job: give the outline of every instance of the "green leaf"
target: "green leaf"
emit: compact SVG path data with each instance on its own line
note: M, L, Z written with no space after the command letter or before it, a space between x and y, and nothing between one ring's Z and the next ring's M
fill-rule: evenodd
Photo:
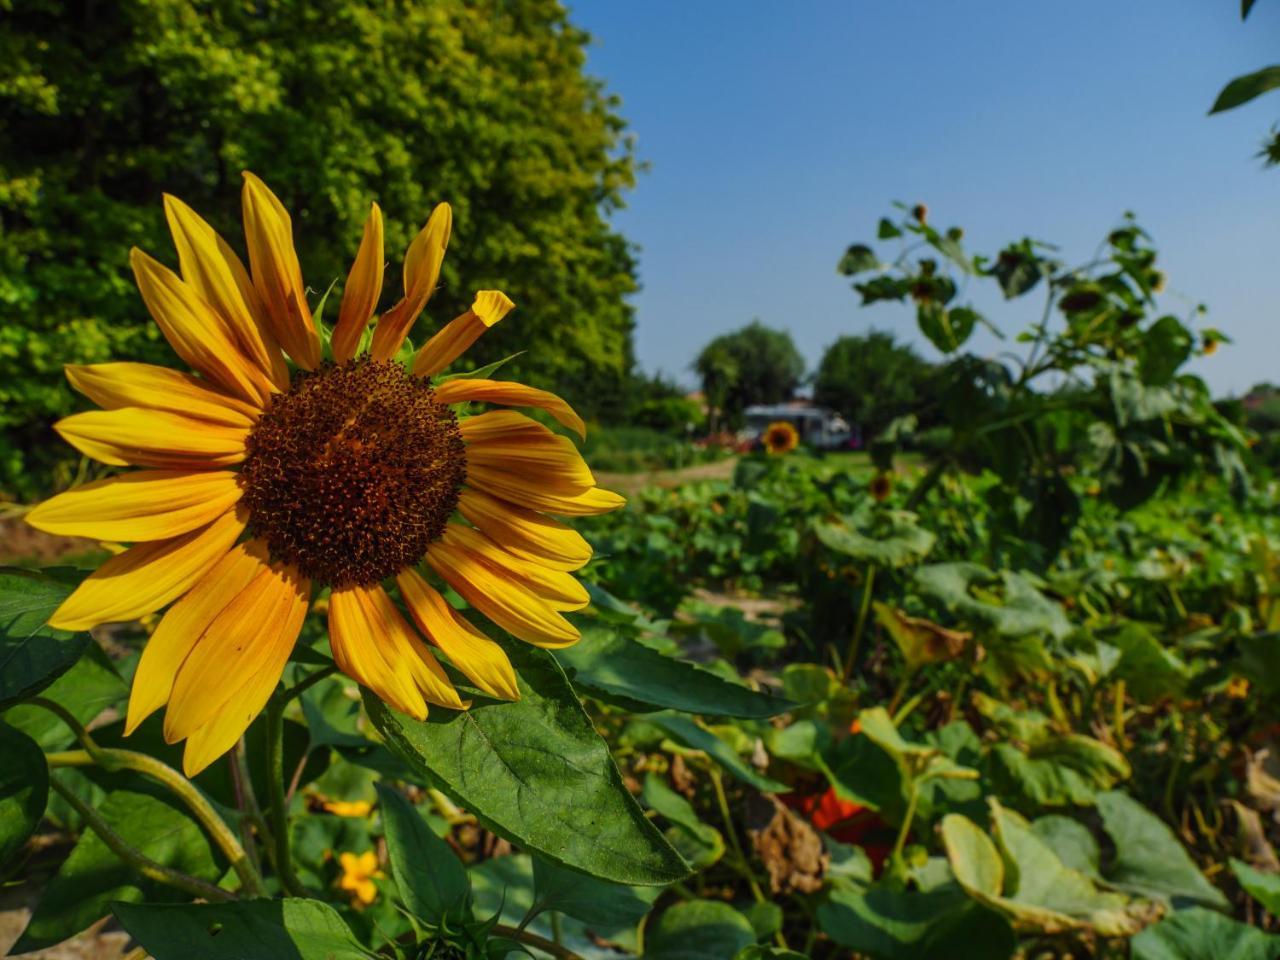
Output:
M1073 628L1060 605L1043 595L1029 578L1008 570L994 572L980 565L967 562L950 562L922 566L916 571L915 582L918 587L976 625L986 626L1000 636L1015 638L1035 634L1064 639Z
M537 912L549 910L565 914L596 928L614 928L634 925L652 909L653 903L663 890L657 887L634 887L606 882L575 871L567 870L538 857L533 857L533 871Z
M83 574L65 569L39 571L0 567L0 709L38 693L70 668L90 646L92 641L88 633L56 630L47 626L47 619L75 588Z
M646 936L645 960L724 960L755 943L755 933L748 919L726 903L707 900L692 900L675 904L665 911Z
M1104 826L1115 847L1115 857L1105 870L1108 881L1120 889L1173 902L1176 906L1187 901L1224 910L1229 906L1226 897L1204 877L1171 829L1157 816L1122 791L1111 791L1097 795L1096 804Z
M855 244L850 246L842 257L837 267L839 273L846 276L852 276L865 271L877 269L880 265L879 261L873 249L865 244Z
M83 724L87 724L105 710L118 704L128 692L127 687L102 649L92 642L86 652L71 668L56 679L41 695L64 706ZM19 703L4 713L4 720L34 739L43 750L60 750L75 742L75 735L56 715L41 707Z
M621 700L623 705L634 709L637 704L662 709L673 709L702 715L756 718L768 718L794 709L795 703L733 683L698 665L663 654L623 630L597 623L579 621L583 637L582 642L554 653L574 684L607 701Z
M877 231L877 238L882 240L896 238L902 236L902 230L887 218L882 217L879 221Z
M1080 872L1094 880L1102 880L1099 870L1100 853L1097 841L1084 824L1065 816L1053 814L1037 818L1031 825L1035 834L1050 847L1066 867Z
M48 803L48 768L43 752L31 738L4 723L0 723L0 788L0 868L20 850L39 825Z
M1189 676L1187 665L1173 653L1165 648L1147 628L1133 621L1125 621L1117 630L1103 634L1100 639L1121 651L1121 658L1114 670L1115 677L1126 681L1133 695L1143 703L1151 703L1164 697L1177 696L1185 689Z
M1202 908L1194 908L1177 912L1138 934L1131 942L1131 960L1275 960L1280 957L1280 938L1233 920L1214 911Z
M845 888L833 890L827 903L820 905L817 914L821 930L843 947L880 960L949 960L958 956L971 960L1005 960L1012 957L1017 944L1012 929L1003 916L967 898L954 883L921 892L909 892L881 885L862 891Z
M106 915L113 901L169 901L188 898L183 893L142 877L118 858L93 831L85 831L44 891L20 939L13 949L16 953L45 948L79 933ZM97 810L107 824L130 846L160 864L213 883L220 875L210 844L198 824L175 805L148 794L119 789L109 794Z
M1235 858L1230 858L1231 868L1242 888L1261 904L1271 914L1280 916L1280 874L1262 872Z
M646 806L659 814L672 824L666 835L682 856L697 870L703 870L719 861L725 853L725 842L719 831L700 820L689 802L652 774L647 774L643 785L642 798Z
M466 871L450 846L430 829L420 812L399 791L378 782L377 791L385 836L397 887L411 913L433 927L456 927L471 918L470 887Z
M687 717L671 713L661 713L645 718L684 746L707 753L715 762L736 778L765 793L787 792L790 788L759 773L749 765L723 740L703 728Z
M369 717L391 747L417 772L470 812L489 830L552 861L619 883L666 884L687 876L685 864L644 815L624 785L606 745L591 724L556 661L549 653L521 643L506 648L517 672L521 700L510 704L478 699L469 711L433 710L425 723L398 713L366 691L365 704Z
M904 511L877 511L873 518L847 517L835 522L816 522L813 529L819 540L828 548L849 557L883 566L898 567L917 562L931 550L936 540L935 535L917 525L915 515Z
M996 743L990 750L987 769L1002 795L1025 800L1036 806L1092 805L1098 792L1130 777L1131 769L1123 754L1108 745L1080 734L1068 734L1062 736L1048 735L1033 744Z
M374 956L360 945L334 908L318 900L300 899L269 900L259 899L221 904L167 905L115 903L111 908L122 926L157 960L360 960Z
M1213 114L1235 108L1270 90L1280 87L1280 66L1272 66L1233 79L1219 94L1209 113Z
M522 355L526 351L517 351L517 352L480 367L474 370L441 376L437 378L436 382L440 383L457 379L490 379L491 375L508 363Z

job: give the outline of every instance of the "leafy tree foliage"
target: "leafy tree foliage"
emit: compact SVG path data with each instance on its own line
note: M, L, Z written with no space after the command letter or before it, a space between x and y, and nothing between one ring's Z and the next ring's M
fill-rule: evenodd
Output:
M693 365L701 380L707 403L728 424L739 424L746 406L780 402L789 398L802 381L805 364L789 333L768 328L756 320L739 330L716 338L703 348Z
M63 363L126 358L165 362L169 358L132 285L126 261L132 244L174 262L162 215L162 190L183 197L238 246L240 170L251 168L275 188L291 211L306 277L318 294L349 268L372 199L387 215L387 256L394 264L438 200L454 204L454 231L440 289L414 337L465 310L476 288L498 287L514 298L519 311L479 342L469 358L478 365L524 350L507 370L561 391L593 415L598 399L615 393L632 366L632 311L623 298L636 287L631 251L605 218L633 181L633 156L615 100L583 72L586 34L572 26L558 0L458 0L391 6L366 0L262 0L130 0L106 5L19 0L7 5L0 47L0 296L7 322L0 328L1 484L12 485L47 438L48 423L75 403L60 374ZM384 308L401 292L397 277L387 277Z
M873 330L864 335L848 335L838 338L824 353L814 380L814 399L817 404L836 410L852 423L860 424L867 436L878 434L895 418L916 409L925 398L931 368L909 345L897 343L891 333Z

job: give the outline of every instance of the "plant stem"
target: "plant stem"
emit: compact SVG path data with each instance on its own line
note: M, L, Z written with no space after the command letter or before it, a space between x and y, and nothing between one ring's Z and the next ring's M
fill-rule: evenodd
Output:
M896 867L900 869L902 865L902 855L914 816L918 798L918 776L913 768L911 779L911 787L907 806L900 829L895 842L891 856Z
M525 930L520 930L505 924L497 924L492 927L492 933L501 936L505 936L534 947L560 960L583 960L580 955L561 945Z
M741 874L747 879L753 895L758 903L768 902L752 870L739 842L719 770L713 768L709 771L718 805L725 827L726 834L737 860L741 867Z
M290 841L284 795L283 744L284 696L276 695L269 701L266 712L267 778L271 831L274 844L276 869L282 887L290 896L305 896L304 892L293 871L290 853Z
M86 804L58 779L52 776L48 779L50 787L72 806L93 832L97 834L113 853L144 876L208 901L229 901L237 899L234 894L194 877L159 864L131 846L111 828L96 810Z
M282 701L286 704L299 696L312 686L337 672L336 664L332 664L315 671L293 685L285 689L281 695Z
M847 682L851 677L865 628L873 591L876 568L874 564L869 564L865 570L863 588L854 631L844 665L842 673L842 679Z
M230 828L191 781L163 762L139 752L99 746L82 724L62 706L53 701L38 697L26 701L57 714L84 746L83 750L49 754L46 758L50 766L85 766L96 764L107 770L128 769L141 773L161 783L179 798L195 816L227 858L238 877L245 892L252 896L266 896L261 876Z
M254 794L246 757L243 736L232 747L228 757L232 782L238 809L241 813L239 820L240 838L251 863L255 870L260 872L260 864L257 849L253 835L254 815L260 815Z

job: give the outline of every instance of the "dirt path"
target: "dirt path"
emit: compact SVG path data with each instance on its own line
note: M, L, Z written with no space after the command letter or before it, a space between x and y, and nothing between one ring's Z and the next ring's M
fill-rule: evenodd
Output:
M635 473L621 473L595 472L600 486L623 493L634 493L647 487L674 488L688 483L709 480L726 480L732 477L738 458L731 457L714 462L701 464L679 470L654 471Z

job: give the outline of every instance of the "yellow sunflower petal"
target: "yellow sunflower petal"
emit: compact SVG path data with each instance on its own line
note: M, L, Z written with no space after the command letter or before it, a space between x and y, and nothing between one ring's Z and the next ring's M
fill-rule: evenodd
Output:
M582 493L567 494L552 490L509 471L468 466L467 486L528 509L561 516L588 516L606 513L624 506L626 499L604 488L594 487Z
M104 409L139 407L170 411L229 426L250 427L260 418L260 408L224 393L191 375L167 368L136 362L113 362L89 365L67 364L63 370L73 387Z
M49 619L50 626L65 630L86 630L101 623L131 621L153 612L186 593L233 545L245 527L246 519L242 511L229 510L209 525L170 539L141 543L109 559L78 586Z
M383 282L384 258L383 222L380 208L374 203L364 227L363 237L355 260L350 271L344 288L338 320L332 335L331 345L335 361L340 363L353 358L366 325L377 309Z
M245 459L245 442L250 429L213 423L177 413L136 407L125 407L106 411L89 411L69 416L56 423L54 428L67 442L86 455L103 463L118 466L132 465L183 470L207 470L239 463Z
M460 426L463 437L468 443L491 442L534 442L556 436L551 430L523 414L513 411L500 410L469 417L461 421Z
M232 330L224 319L212 309L198 293L169 269L135 247L130 254L130 260L141 295L151 315L176 353L193 368L236 396L258 406L275 388L262 370L242 353Z
M505 575L503 571L458 542L457 524L450 524L441 539L434 542L428 550L427 560L431 567L470 604L507 632L534 645L553 648L571 645L579 639L579 632L573 625L519 582Z
M242 496L236 473L229 471L206 471L190 473L162 470L133 472L82 485L39 504L26 517L29 524L48 533L130 542L160 540L178 536L204 526L229 510Z
M452 223L452 212L449 204L441 203L436 206L423 230L417 235L406 253L404 264L404 297L380 318L372 338L371 355L378 360L387 359L395 355L435 289L450 235Z
M455 667L470 679L477 687L495 697L511 700L520 699L515 673L507 656L497 643L485 636L464 618L414 570L406 569L397 576L396 580L409 613L418 626L449 658Z
M388 659L392 666L412 677L427 703L461 710L466 706L441 665L400 613L386 592L379 586L370 587L365 596L372 621L380 625Z
M252 173L245 171L242 198L242 211L253 282L263 302L266 321L273 339L303 368L314 371L320 361L320 339L307 303L301 270L293 242L291 218L285 208L266 184Z
M457 507L464 518L516 556L540 563L552 569L571 571L579 569L589 561L592 555L591 545L571 527L535 512L501 500L475 489L464 487Z
M577 433L584 440L586 433L585 424L568 403L555 394L519 383L479 379L460 378L443 382L436 389L436 398L440 403L481 402L544 409L563 425Z
M310 595L310 582L289 565L262 566L251 581L211 620L184 660L174 681L164 721L164 736L171 744L214 722L220 709L235 699L238 708L230 719L237 738L266 700L280 676L305 617ZM237 696L248 687L245 698Z
M176 197L166 194L164 198L165 214L177 249L182 276L226 321L243 351L278 388L288 387L288 370L278 345L256 318L264 316L264 307L242 262L222 237L192 209Z
M125 730L128 735L148 716L167 702L180 666L208 626L267 565L267 551L262 541L250 541L235 547L213 566L192 588L167 611L145 646L133 679Z
M421 692L406 671L400 670L399 659L387 638L387 633L396 627L384 624L372 599L368 587L353 586L332 590L329 602L329 621L331 646L335 661L343 672L401 712L422 720L427 714L427 708Z
M469 474L472 469L513 472L529 482L565 495L577 495L595 486L595 480L578 450L568 438L556 434L522 414L506 411L496 411L465 419L460 425L461 435L468 445L466 454Z
M507 577L520 584L555 611L571 611L584 608L590 601L589 594L577 579L568 573L549 569L535 562L526 561L512 555L479 530L451 523L449 527L454 542L480 557Z
M460 356L488 329L500 321L516 306L504 293L494 290L487 290L478 292L469 310L452 321L434 335L415 355L412 371L416 375L430 377L436 375L449 366Z

